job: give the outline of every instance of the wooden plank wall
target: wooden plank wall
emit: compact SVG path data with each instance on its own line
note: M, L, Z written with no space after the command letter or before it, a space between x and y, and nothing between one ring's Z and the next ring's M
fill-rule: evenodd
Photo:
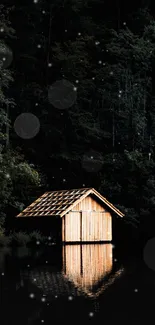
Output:
M110 213L108 212L96 212L82 211L82 240L83 242L98 241L111 241L112 239L112 218ZM81 240L81 213L79 212L71 212L67 214L62 218L62 241L69 242L80 242Z
M107 227L107 240L111 241L112 239L112 217L110 213L108 212L106 212Z
M86 211L82 212L82 241L111 241L112 239L112 218L109 212L84 212Z
M99 211L105 211L105 209L102 204L96 201L93 197L94 196L89 195L78 204L75 206L73 210L78 211L89 211L87 210L94 211L92 210Z
M62 219L62 242L80 242L81 240L85 242L96 241L112 241L112 218L110 213L106 211L104 207L91 196L88 196L73 208L73 210L65 215ZM82 232L81 229L81 219L82 221ZM82 212L82 216L81 214L80 210Z
M63 216L62 219L62 242L65 242L65 216Z
M79 242L80 240L80 213L78 212L71 212L67 214L66 213L65 218L63 216L62 232L64 241L67 242ZM65 235L65 240L64 237L64 233Z
M113 264L112 245L110 244L91 244L89 245L71 245L63 246L63 271L69 280L74 282L75 286L84 291L88 294L92 293L93 286L95 285L109 273L112 269Z

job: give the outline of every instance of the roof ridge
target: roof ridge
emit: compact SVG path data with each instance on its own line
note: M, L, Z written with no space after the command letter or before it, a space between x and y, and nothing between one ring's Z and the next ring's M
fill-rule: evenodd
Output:
M45 193L58 192L68 191L79 190L84 190L89 189L87 190L94 189L93 187L85 187L81 188L75 188L63 190L55 190L43 192Z

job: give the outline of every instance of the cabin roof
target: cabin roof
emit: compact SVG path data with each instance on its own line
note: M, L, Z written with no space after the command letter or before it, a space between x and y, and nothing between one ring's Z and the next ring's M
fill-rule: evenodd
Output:
M124 214L115 207L109 201L93 188L82 188L80 189L62 190L56 191L46 192L26 208L20 213L15 217L24 217L47 216L57 216L55 215L62 217L71 210L80 202L86 197L91 194L98 199L99 199L102 204L107 206L112 210L118 215L123 218Z

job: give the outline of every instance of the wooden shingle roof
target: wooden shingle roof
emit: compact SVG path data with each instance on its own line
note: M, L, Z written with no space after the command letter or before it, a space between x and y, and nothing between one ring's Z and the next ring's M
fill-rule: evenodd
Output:
M55 216L57 215L61 217L71 210L72 208L86 197L91 194L92 194L101 201L105 204L111 209L118 215L123 218L124 214L121 212L115 207L105 198L93 188L83 188L81 189L64 190L56 191L46 192L31 204L19 214L15 217L22 217L49 216Z

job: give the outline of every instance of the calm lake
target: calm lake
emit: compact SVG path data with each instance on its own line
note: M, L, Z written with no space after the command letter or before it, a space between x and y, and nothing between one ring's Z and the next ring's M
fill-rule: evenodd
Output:
M60 247L50 246L45 249L41 248L31 249L24 247L12 251L6 248L0 250L0 263L1 281L0 286L1 324L15 325L38 324L47 324L51 325L60 324L81 324L90 323L97 324L101 323L106 324L153 324L155 319L155 271L150 270L140 257L124 252L123 254L115 247L110 244L98 244L88 245L68 245Z

